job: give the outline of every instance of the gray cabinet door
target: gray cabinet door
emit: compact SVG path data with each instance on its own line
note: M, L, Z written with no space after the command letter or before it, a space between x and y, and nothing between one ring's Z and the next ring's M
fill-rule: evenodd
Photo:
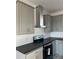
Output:
M52 16L52 22L51 20L52 24L51 29L52 27L51 31L56 32L63 32L63 15L60 15L56 16Z
M45 31L47 33L51 31L51 16L47 15L44 15L44 25L46 26Z
M53 42L53 59L63 59L63 40L56 40L54 41Z
M16 30L16 34L32 34L34 31L34 8L31 7L21 2L17 2L16 5L16 28L17 26Z

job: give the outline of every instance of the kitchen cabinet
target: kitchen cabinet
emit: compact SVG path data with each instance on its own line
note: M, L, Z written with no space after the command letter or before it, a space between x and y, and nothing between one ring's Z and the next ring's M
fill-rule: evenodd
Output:
M44 25L47 27L43 30L47 33L49 33L51 30L51 16L47 15L44 15L43 20L44 18Z
M43 59L43 47L42 47L40 48L39 48L27 54L26 55L26 59Z
M30 34L34 33L34 8L30 6L29 6L26 4L22 2L18 1L16 3L16 34L18 35L22 34L20 35L25 34Z
M53 42L53 59L57 59L58 58L63 59L63 40L56 40L54 41Z
M51 19L52 24L51 22L52 27L51 25L51 31L54 32L63 32L63 15L60 15L56 16L52 16L52 21Z

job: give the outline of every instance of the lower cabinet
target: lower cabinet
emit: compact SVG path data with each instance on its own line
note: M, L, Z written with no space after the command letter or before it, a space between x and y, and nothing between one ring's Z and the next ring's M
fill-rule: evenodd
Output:
M39 48L27 54L26 55L26 59L43 59L43 47L42 47L40 48Z
M63 40L56 40L54 41L53 42L53 59L63 59Z

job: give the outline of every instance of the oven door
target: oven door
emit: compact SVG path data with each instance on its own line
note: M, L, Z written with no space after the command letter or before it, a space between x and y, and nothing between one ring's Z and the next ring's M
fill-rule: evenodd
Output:
M52 44L48 44L44 46L44 51L43 49L44 57L43 59L53 59L53 53L52 46L53 48Z

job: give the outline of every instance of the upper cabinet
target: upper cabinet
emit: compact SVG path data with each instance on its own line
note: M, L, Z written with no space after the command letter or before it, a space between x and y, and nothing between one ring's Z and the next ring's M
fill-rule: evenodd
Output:
M25 4L25 3L18 1L16 3L16 33L17 35L24 34L30 34L34 33L34 8L30 6Z
M63 32L63 15L52 16L48 15L44 15L44 25L46 25L45 31L46 33L51 32Z
M51 30L51 25L52 27L51 22L51 16L49 15L44 15L43 17L44 21L44 25L46 25L46 28L44 29L46 33L50 32Z
M52 16L52 21L51 19L52 24L51 22L52 27L51 25L51 31L54 32L63 32L63 15L60 15L56 16Z

